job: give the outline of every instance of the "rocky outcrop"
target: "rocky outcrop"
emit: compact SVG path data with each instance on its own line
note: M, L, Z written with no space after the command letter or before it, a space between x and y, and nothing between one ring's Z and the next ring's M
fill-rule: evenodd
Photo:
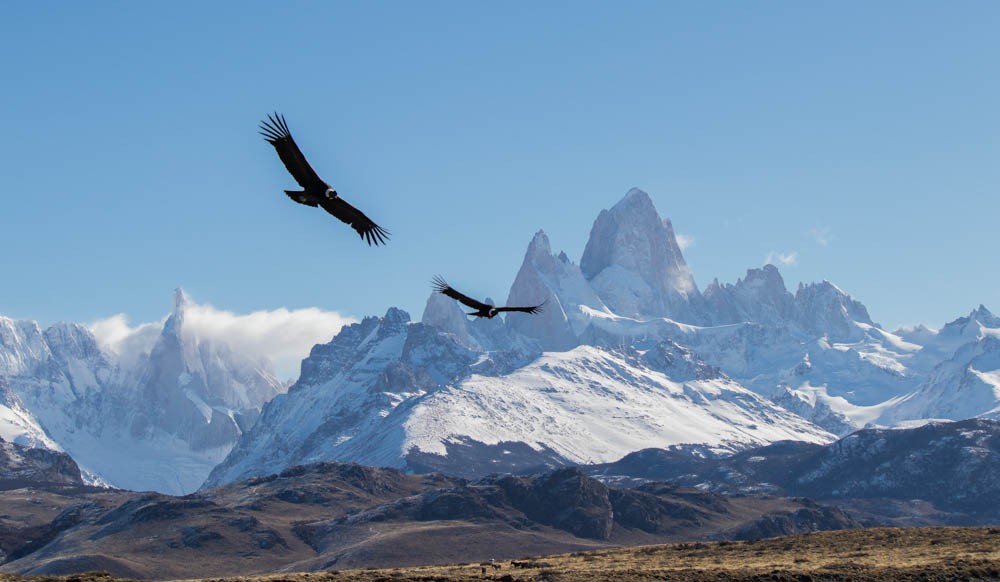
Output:
M7 442L0 438L0 489L15 488L29 486L58 485L84 485L79 467L70 456L64 453L41 448L29 448Z

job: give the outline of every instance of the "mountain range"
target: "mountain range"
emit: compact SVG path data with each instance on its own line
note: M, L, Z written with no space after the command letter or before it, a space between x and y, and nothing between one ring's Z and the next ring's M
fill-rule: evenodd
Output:
M662 218L645 192L633 188L614 206L599 213L579 264L554 249L542 230L533 236L507 298L507 304L547 304L541 315L510 314L504 319L469 321L455 302L431 293L419 323L399 308L345 327L329 343L316 345L302 364L299 380L285 392L268 365L184 330L184 294L178 291L172 312L156 338L138 358L126 360L100 346L84 326L62 323L43 331L34 323L0 318L0 438L71 453L90 482L179 494L280 471L306 462L347 461L419 472L436 471L477 479L492 473L613 462L640 449L683 446L704 456L721 456L788 439L820 447L863 427L908 427L937 419L1000 418L1000 320L983 306L941 328L882 329L862 303L829 281L800 285L792 294L774 265L752 268L736 282L697 287L669 221Z
M85 486L77 466L64 454L0 442L0 573L59 575L101 570L132 579L176 579L379 566L515 558L540 552L565 552L614 546L700 539L753 539L766 536L860 527L845 511L800 498L728 496L665 483L648 483L636 488L609 487L572 466L529 476L496 475L472 481L437 474L417 475L348 463L321 463L292 467L280 473L247 479L181 497Z
M90 482L137 490L155 490L180 493L197 489L213 466L223 459L240 434L254 423L263 405L284 389L271 370L269 362L252 360L221 343L211 342L187 333L184 322L187 301L182 291L176 291L173 310L151 345L132 360L125 360L101 347L86 326L60 323L42 331L36 323L0 318L0 436L8 441L67 452L78 462Z
M1000 421L975 419L903 429L865 429L826 445L784 441L725 456L694 446L642 450L610 464L554 469L525 475L495 474L471 480L434 473L421 475L348 463L321 462L290 467L278 473L248 478L183 496L92 487L84 484L79 468L67 454L0 442L0 573L53 576L100 570L131 578L171 579L504 559L615 546L703 540L751 540L791 534L874 526L989 525L998 523Z
M998 320L984 307L939 329L885 330L873 321L864 305L829 281L801 286L789 293L776 266L755 267L733 285L714 282L702 292L696 285L668 221L661 219L648 195L634 188L616 205L598 215L579 265L553 250L544 231L533 236L507 298L507 304L547 304L539 316L510 315L504 320L468 320L456 303L432 293L419 323L397 308L346 328L329 344L316 346L303 364L301 378L288 392L267 404L258 423L245 434L205 483L209 486L318 460L337 460L477 477L492 473L572 464L607 463L639 448L700 444L713 454L729 453L784 439L823 445L864 426L907 426L914 421L995 416L1000 392L992 392L997 365L990 358ZM978 395L976 399L952 392L955 385Z

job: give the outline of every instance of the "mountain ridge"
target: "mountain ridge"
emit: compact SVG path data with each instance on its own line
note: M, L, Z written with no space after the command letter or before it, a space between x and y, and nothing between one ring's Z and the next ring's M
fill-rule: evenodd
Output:
M174 308L148 350L126 364L102 350L84 327L68 323L42 330L35 323L0 319L0 436L72 452L93 481L168 491L193 490L211 473L210 481L279 469L291 463L338 459L405 467L421 471L467 467L470 474L612 460L640 442L714 447L731 452L775 438L833 439L864 427L994 415L1000 410L1000 363L992 360L991 338L1000 336L1000 320L983 305L939 329L885 330L873 321L865 305L829 281L801 284L791 293L776 266L753 267L733 284L714 282L699 292L668 220L659 215L648 193L635 189L597 217L579 265L554 248L542 229L532 237L508 294L508 304L547 303L542 314L469 321L458 304L435 292L428 297L420 323L396 307L344 329L330 342L315 345L301 366L302 375L286 394L267 367L217 342L185 337L185 294L175 291ZM126 457L135 461L101 469L102 455ZM685 365L719 372L714 378L691 378ZM976 397L964 401L948 394L957 385ZM149 460L167 454L169 472ZM606 419L620 419L617 430L604 429ZM124 447L111 442L122 435Z

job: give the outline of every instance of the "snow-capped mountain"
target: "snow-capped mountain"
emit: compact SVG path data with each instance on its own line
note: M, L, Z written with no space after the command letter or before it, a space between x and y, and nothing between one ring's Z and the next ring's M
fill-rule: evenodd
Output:
M976 417L1000 419L1000 320L981 305L967 317L960 318L946 325L927 342L924 351L930 352L921 359L927 361L938 355L952 354L949 358L935 366L921 385L886 409L879 419L879 423L892 426L906 421L939 419L960 420Z
M577 345L615 346L651 338L672 340L693 350L741 384L800 413L841 435L875 420L882 410L876 407L913 389L917 382L904 363L921 348L877 327L862 304L828 281L800 286L794 295L788 291L778 269L771 265L748 270L746 277L733 284L713 283L699 294L672 234L645 193L634 188L610 211L601 212L580 265L599 265L618 274L605 281L590 277L563 253L554 254L543 231L534 236L510 292L508 303L545 300L550 307L543 315L527 320L511 318L509 328L536 341L543 350L564 350ZM632 297L636 303L624 309L631 317L612 307L628 303L622 297ZM686 307L678 305L679 289L687 289ZM639 259L628 259L628 249L638 249ZM637 281L660 280L656 293L653 286ZM653 277L652 273L668 273L672 276ZM649 296L661 297L650 304ZM600 251L602 245L616 250ZM651 316L654 311L668 316ZM615 261L606 257L627 257Z
M661 219L648 195L637 188L632 188L613 208L601 212L593 225L589 239L580 262L580 271L608 307L617 314L629 317L659 316L694 322L704 318L704 311L699 291L681 252L669 220Z
M57 324L43 331L35 322L13 320L0 316L0 414L4 439L21 445L64 450L55 434L63 424L74 430L77 426L101 417L102 386L109 383L116 371L98 347L92 335L84 327L73 324Z
M114 354L104 351L88 328L75 324L57 324L43 331L35 323L0 318L0 437L25 446L40 446L70 453L91 481L133 489L149 489L182 494L195 489L229 450L243 430L252 425L264 403L282 390L266 362L253 361L229 349L226 345L203 341L184 330L185 297L180 290L176 292L174 309L152 347L134 362L120 364Z
M1000 319L982 307L938 330L919 328L889 332L874 322L863 304L829 281L799 285L793 294L774 265L752 268L732 285L714 281L701 293L677 243L671 223L660 216L646 192L632 188L621 201L598 216L579 264L554 249L543 230L533 235L508 295L507 304L547 304L542 314L470 321L456 302L432 292L419 323L397 308L342 329L331 342L314 346L295 385L284 395L268 364L235 351L223 341L200 338L186 326L187 300L178 291L173 312L155 337L145 333L141 350L131 344L128 355L103 350L85 327L64 323L43 331L36 324L0 318L0 437L19 443L69 451L90 478L125 487L187 493L201 483L218 484L314 461L343 461L472 475L558 464L608 462L640 448L683 444L710 451L732 451L785 439L823 443L866 426L907 425L932 419L998 415L1000 396Z
M346 328L329 344L317 346L304 362L299 383L267 405L259 421L207 481L209 486L319 460L348 459L359 463L472 476L536 466L610 461L652 443L660 446L688 442L705 443L721 451L785 439L827 443L834 436L744 388L672 341L648 342L618 350L584 345L562 352L533 353L517 350L487 350L469 343L474 333L452 333L424 323L411 323L405 312L392 308L381 318L370 318Z
M432 293L419 324L397 309L345 329L329 344L316 346L303 364L300 382L266 406L260 420L209 477L209 486L312 461L337 460L472 475L544 465L602 462L649 443L664 446L682 443L729 451L783 439L825 442L867 425L924 414L910 410L918 400L940 409L944 401L911 394L942 359L959 359L935 374L961 370L978 400L952 416L989 414L994 367L985 308L942 329L890 332L875 324L864 305L829 281L801 285L791 294L776 266L754 268L734 284L713 283L700 292L678 246L670 222L660 217L647 193L632 188L618 204L598 215L579 266L563 252L555 253L546 234L539 230L530 242L507 299L507 304L547 303L539 316L510 315L506 320L468 321L458 304ZM940 395L945 388L929 383L923 390Z
M931 423L908 429L865 429L826 445L785 442L745 451L726 457L693 457L683 451L650 449L631 454L615 463L589 468L590 474L668 481L728 494L763 493L774 495L804 496L825 501L879 499L876 512L901 525L917 523L929 513L926 509L902 511L885 501L891 499L909 503L920 500L931 503L945 523L963 525L996 523L1000 510L996 501L1000 492L1000 423L983 419L969 419L957 422Z

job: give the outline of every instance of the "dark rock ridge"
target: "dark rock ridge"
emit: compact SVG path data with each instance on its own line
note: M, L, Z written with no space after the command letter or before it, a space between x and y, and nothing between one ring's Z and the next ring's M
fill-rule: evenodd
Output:
M777 537L809 532L838 530L862 527L861 523L840 509L816 504L810 505L793 511L784 511L768 513L749 524L727 533L727 537L738 540L753 540Z
M700 456L682 448L642 450L613 463L588 468L588 473L606 478L617 476L670 481L726 493L762 493L809 497L822 500L840 500L882 498L906 501L924 500L943 510L962 514L966 523L994 524L1000 520L1000 423L982 418L950 423L931 423L912 429L869 429L859 431L828 445L782 442L741 452L727 457Z
M9 489L34 485L84 485L79 467L70 456L64 453L38 448L29 448L13 443L6 442L0 437L0 489Z
M701 539L725 539L858 526L841 512L806 500L726 496L666 483L649 483L632 490L609 486L573 467L526 476L495 475L471 482L438 474L416 475L347 463L321 463L293 467L274 475L256 477L181 497L95 488L53 491L34 488L0 491L0 573L64 575L99 566L117 575L144 578L180 578L228 576L284 570L316 570L364 566L386 566L524 557L542 552L566 552L615 545Z

